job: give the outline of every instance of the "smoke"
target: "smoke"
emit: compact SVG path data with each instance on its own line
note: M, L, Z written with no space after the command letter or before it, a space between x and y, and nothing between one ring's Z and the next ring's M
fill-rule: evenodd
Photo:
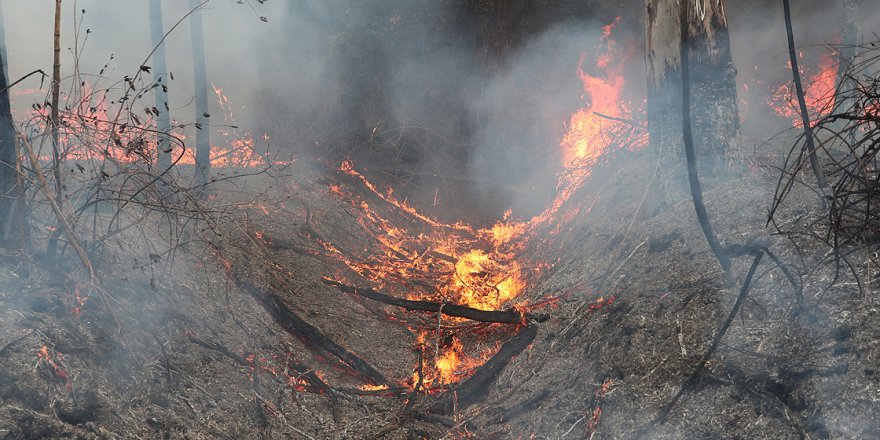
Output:
M738 71L737 81L745 142L765 140L790 126L790 121L780 117L767 106L767 98L778 85L791 81L791 73L789 69L787 43L781 1L752 0L744 2L728 2L726 10L728 14L730 37L734 62ZM827 2L811 0L793 5L792 12L793 30L800 57L799 62L806 82L810 75L818 73L821 56L832 51L832 46L842 44L844 22L842 2ZM871 31L880 27L880 13L863 2L862 16L865 42L877 40Z
M412 201L436 215L460 216L468 211L491 219L512 206L523 218L538 211L552 198L560 163L558 146L571 114L587 104L577 73L579 58L585 54L588 68L600 36L599 28L620 16L622 20L613 37L630 47L625 92L637 108L644 99L643 2L560 2L553 8L516 3L497 16L478 2L309 0L304 2L211 0L204 10L209 80L226 94L232 106L232 119L226 120L216 102L210 103L213 125L233 124L256 137L267 134L273 147L288 152L309 151L333 161L352 156L358 165L375 171ZM102 79L86 76L100 87L118 86L121 77L134 75L151 50L146 2L114 2L106 0L68 0L63 3L62 72L73 74L73 51L80 54L77 67L85 75L95 75L109 62ZM765 0L727 3L733 56L738 70L739 96L747 142L786 129L788 121L776 116L765 104L769 89L788 80L786 45L780 2ZM3 2L11 80L37 68L50 71L52 51L52 2ZM804 49L803 68L815 69L824 44L840 41L841 8L828 2L810 1L794 9L796 41ZM184 21L167 36L171 113L178 124L195 120L188 21ZM186 2L162 1L166 32L189 11ZM880 13L864 7L865 36L880 23ZM14 96L15 107L24 110L42 96ZM31 78L21 88L38 87L39 79ZM79 26L78 40L74 40L74 22Z

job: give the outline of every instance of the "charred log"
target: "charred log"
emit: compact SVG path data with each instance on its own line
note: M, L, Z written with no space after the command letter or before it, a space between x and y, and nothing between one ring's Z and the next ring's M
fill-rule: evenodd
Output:
M385 377L367 362L336 343L322 333L315 327L305 321L290 309L279 296L271 292L261 289L246 281L240 280L236 283L240 288L256 298L273 317L277 323L292 335L298 338L303 339L315 347L319 348L335 356L347 366L374 385L385 385L389 383Z
M486 396L490 387L495 381L500 373L514 357L518 355L530 345L537 335L537 325L533 323L526 326L513 337L502 345L500 350L481 367L468 379L455 388L441 401L434 406L434 411L450 414L456 406L460 408L467 407L478 402Z
M549 317L544 314L536 314L524 313L512 308L501 311L487 311L464 306L427 301L408 300L394 297L378 292L370 288L359 288L342 284L334 280L324 279L323 284L335 287L343 292L356 295L376 301L414 311L423 311L443 314L448 316L459 317L482 322L518 324L528 321L543 322Z

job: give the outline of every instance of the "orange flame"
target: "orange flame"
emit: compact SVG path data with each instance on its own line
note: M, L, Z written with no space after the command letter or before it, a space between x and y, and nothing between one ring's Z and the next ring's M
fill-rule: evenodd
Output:
M590 175L590 168L606 151L611 141L607 131L621 123L613 119L630 116L622 100L624 81L621 73L626 57L621 54L611 37L616 22L603 28L602 43L596 55L595 66L586 70L587 54L581 55L576 71L583 84L585 106L573 115L560 145L563 172L559 175L557 196L544 212L527 221L511 220L509 211L499 223L487 228L476 228L463 223L446 224L422 214L404 201L396 199L391 189L381 190L356 169L351 161L344 161L339 168L340 175L350 178L354 187L360 187L363 191L353 191L339 184L329 186L330 194L351 204L360 213L357 220L378 245L378 249L360 257L346 253L330 242L314 237L326 251L326 256L337 260L362 277L375 283L378 288L401 294L411 299L463 305L482 310L496 310L513 306L526 310L529 305L513 303L547 264L524 264L520 256L532 238L544 235L537 230L550 223L570 221L579 210L573 209L558 215L561 208ZM439 325L435 330L415 329L423 359L431 359L420 377L416 369L409 385L423 383L426 389L448 385L461 380L493 354L493 349L474 356L468 354L463 341L454 335L448 340ZM409 228L398 228L391 219L394 214L408 220ZM430 349L429 339L448 341L442 346ZM442 318L454 323L461 322L454 318Z
M833 107L835 97L838 62L833 53L825 52L820 57L818 69L815 73L807 75L804 84L804 98L810 117L811 125L815 124L819 118L828 114ZM790 119L794 127L799 127L803 125L798 102L793 83L787 82L778 86L773 90L767 103L770 108L780 116ZM800 72L803 77L804 72ZM789 70L791 66L789 62Z

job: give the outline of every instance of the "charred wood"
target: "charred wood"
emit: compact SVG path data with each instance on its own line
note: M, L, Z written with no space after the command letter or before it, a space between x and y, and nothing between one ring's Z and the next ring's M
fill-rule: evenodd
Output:
M323 284L335 287L343 292L351 294L414 311L423 311L443 314L448 316L459 317L482 322L519 324L529 321L542 322L548 319L547 314L538 314L524 313L512 308L501 311L490 311L452 304L445 304L436 302L415 300L407 300L380 293L370 288L359 288L342 284L334 280L324 279Z
M435 405L434 411L448 414L452 413L455 405L460 408L467 407L481 400L487 395L489 388L495 381L500 373L509 362L531 344L537 334L537 325L533 323L523 328L512 338L503 344L500 350L481 367L470 378L451 390L444 399Z
M367 362L336 343L322 333L315 327L303 320L287 306L279 296L271 292L261 289L246 281L238 280L238 286L260 301L264 308L272 315L276 322L292 335L298 338L306 340L311 344L333 355L358 374L375 385L385 385L389 382L385 377Z

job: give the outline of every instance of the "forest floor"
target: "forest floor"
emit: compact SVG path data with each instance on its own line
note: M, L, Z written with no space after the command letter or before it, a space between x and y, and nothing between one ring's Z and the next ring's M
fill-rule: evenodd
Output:
M12 439L65 438L230 438L734 438L880 438L880 300L868 286L863 292L847 274L831 288L835 265L819 263L828 250L805 239L794 243L764 227L778 174L752 158L741 177L706 192L705 199L715 228L726 243L761 243L797 272L803 287L804 307L797 307L795 292L779 269L766 260L757 270L749 296L697 383L671 409L666 420L655 420L692 374L733 305L752 258L735 258L735 284L727 286L698 226L689 199L651 217L636 214L648 183L644 158L603 164L575 197L590 197L592 208L581 212L559 239L558 262L517 300L536 304L551 296L560 299L535 311L549 313L529 348L506 365L484 395L468 406L436 411L438 401L455 393L417 395L394 389L363 392L364 380L326 352L284 330L260 298L241 288L230 276L275 292L294 313L339 345L363 359L393 383L405 384L420 361L413 333L391 317L400 310L359 300L321 282L341 268L319 255L315 233L343 249L363 249L369 241L349 201L333 196L328 186L339 182L305 164L295 164L283 179L249 183L270 196L246 205L240 216L170 254L136 257L108 247L95 261L110 299L71 281L69 258L31 261L28 277L18 255L7 255L0 279L0 437ZM817 202L807 193L786 206L785 218L806 222ZM496 342L511 339L514 330L489 326L486 337Z

